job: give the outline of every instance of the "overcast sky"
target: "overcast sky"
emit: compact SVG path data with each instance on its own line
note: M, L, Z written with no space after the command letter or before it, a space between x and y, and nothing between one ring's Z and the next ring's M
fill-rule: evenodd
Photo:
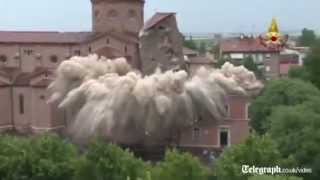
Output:
M178 12L179 27L182 32L254 32L265 31L270 22L272 17L276 17L282 30L299 30L305 27L317 30L320 30L320 0L146 0L145 13L148 19L155 11ZM91 31L91 7L90 0L0 0L0 30L41 30L64 31Z

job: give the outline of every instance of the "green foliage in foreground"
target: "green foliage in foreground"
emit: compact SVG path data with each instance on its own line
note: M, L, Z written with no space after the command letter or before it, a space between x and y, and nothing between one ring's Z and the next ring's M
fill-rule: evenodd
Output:
M208 180L209 170L203 166L198 159L187 153L179 153L175 151L167 151L165 160L153 166L135 157L132 153L117 146L100 141L93 142L82 155L78 154L75 146L67 142L55 135L46 135L44 136L26 137L4 136L0 136L0 180L93 180L160 180L164 179L169 180Z
M293 164L290 165L293 167L299 167L312 168L313 172L312 174L302 174L305 180L318 180L320 176L320 108L320 99L319 97L312 100L296 106L282 106L277 108L272 114L269 118L271 122L271 128L270 133L273 138L277 143L280 151L283 157L289 159L294 159Z
M15 180L63 180L67 180L73 178L73 163L77 154L75 148L71 145L62 141L59 137L51 135L53 136L46 136L26 138L22 138L7 136L2 136L0 139L0 176L2 179Z
M153 173L152 180L207 180L208 178L209 171L201 165L199 160L188 153L185 153L181 154L176 151L170 151L166 152L165 160L163 162L159 163L159 165L154 168Z
M267 83L267 84L261 95L255 99L252 103L250 107L251 127L259 134L263 134L267 132L270 128L270 118L268 118L272 113L272 111L276 109L280 106L291 106L298 105L305 102L312 100L316 97L320 97L320 91L315 86L310 83L306 82L296 79L282 79L278 80L273 80Z
M219 180L247 180L252 174L246 174L242 173L242 165L246 165L260 167L272 167L280 164L281 162L280 154L277 149L275 144L272 139L268 136L263 136L261 137L256 135L252 135L242 144L233 146L226 150L218 160L217 165L215 172Z
M255 177L250 177L249 180L303 180L302 178L296 177L279 176L253 176Z

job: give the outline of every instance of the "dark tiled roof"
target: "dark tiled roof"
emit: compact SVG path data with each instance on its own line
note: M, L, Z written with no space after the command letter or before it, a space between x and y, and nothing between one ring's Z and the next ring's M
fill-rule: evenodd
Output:
M259 39L257 38L249 38L243 37L245 38L232 38L223 40L220 45L220 50L221 48L222 53L255 53L259 52L266 53L270 53L275 52L273 53L280 52L277 50L268 48L261 44Z
M25 31L0 31L0 43L63 43L61 44L68 43L74 44L79 43L87 40L94 34L91 32L47 32Z
M175 13L160 13L158 12L145 23L144 28L145 31L150 29L153 28L153 27L167 18L173 15L175 15Z

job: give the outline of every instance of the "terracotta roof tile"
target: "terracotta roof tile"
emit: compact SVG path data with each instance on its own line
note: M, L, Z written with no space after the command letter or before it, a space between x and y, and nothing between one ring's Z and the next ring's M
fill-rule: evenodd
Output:
M158 12L146 22L144 28L145 31L150 29L162 21L169 17L173 15L175 15L175 13L160 13Z
M270 53L275 52L273 53L280 52L277 50L268 48L261 44L259 39L257 38L248 38L244 37L246 38L232 38L223 40L220 45L220 50L221 48L222 53L254 53L259 52Z

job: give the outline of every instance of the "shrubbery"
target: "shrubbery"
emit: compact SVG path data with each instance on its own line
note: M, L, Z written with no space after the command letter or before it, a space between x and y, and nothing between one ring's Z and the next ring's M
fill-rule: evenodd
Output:
M208 180L209 170L202 165L198 159L187 153L179 153L176 151L168 151L164 160L156 165L152 165L141 160L135 157L132 153L127 150L123 150L118 146L106 143L102 141L96 141L90 144L84 153L80 154L75 146L67 142L55 135L46 135L42 136L28 137L4 136L0 136L0 179L3 180L165 180Z

